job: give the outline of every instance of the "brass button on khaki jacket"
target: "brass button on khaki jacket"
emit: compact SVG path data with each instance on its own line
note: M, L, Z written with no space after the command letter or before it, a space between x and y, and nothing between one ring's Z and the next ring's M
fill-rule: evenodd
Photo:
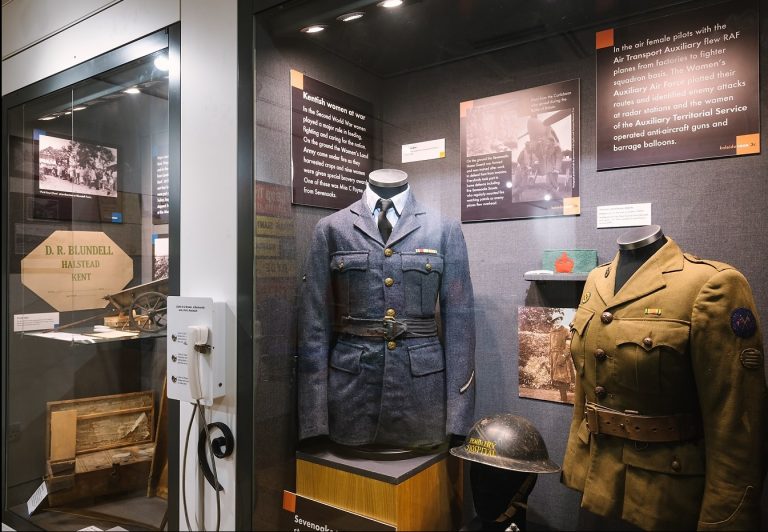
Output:
M758 529L760 521L760 496L766 468L766 441L768 398L765 381L763 343L751 290L743 275L727 264L702 260L683 253L671 239L614 294L618 255L611 264L598 267L590 273L571 328L571 355L577 372L575 405L563 467L562 483L583 492L582 506L598 515L616 516L647 530L696 529ZM585 415L585 407L593 405L620 417L651 416L655 419L695 419L695 431L680 426L678 441L639 441L617 435L617 426L590 426ZM640 428L620 423L627 434Z

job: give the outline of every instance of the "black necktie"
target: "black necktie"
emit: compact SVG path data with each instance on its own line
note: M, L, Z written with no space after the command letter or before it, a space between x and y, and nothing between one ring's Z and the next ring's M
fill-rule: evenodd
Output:
M378 216L377 225L383 240L386 243L392 231L392 225L387 218L387 213L389 209L393 207L393 201L390 199L379 199L376 205L380 208L380 212Z

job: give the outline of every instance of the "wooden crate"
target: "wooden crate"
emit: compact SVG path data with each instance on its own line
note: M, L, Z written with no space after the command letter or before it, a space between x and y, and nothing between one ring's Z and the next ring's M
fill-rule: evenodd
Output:
M47 444L48 454L47 465L48 501L51 506L59 506L85 499L121 493L146 488L155 447L154 414L154 399L152 391L138 392L47 403Z

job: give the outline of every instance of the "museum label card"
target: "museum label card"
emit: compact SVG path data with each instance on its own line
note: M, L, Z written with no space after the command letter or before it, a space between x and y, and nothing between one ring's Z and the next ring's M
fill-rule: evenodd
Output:
M638 204L610 205L597 207L597 228L607 228L624 227L645 226L651 224L651 203L640 203Z
M19 314L14 315L14 332L18 332L53 329L60 324L60 314L57 312L47 313Z
M47 496L48 493L46 481L43 481L36 491L35 491L27 502L27 507L28 515L32 515L33 513L39 506Z
M403 163L445 158L445 138L432 140L402 145L402 161Z

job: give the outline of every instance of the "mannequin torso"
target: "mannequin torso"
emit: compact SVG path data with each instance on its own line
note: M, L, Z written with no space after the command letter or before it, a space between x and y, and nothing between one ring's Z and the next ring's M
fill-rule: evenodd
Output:
M667 241L659 225L651 225L630 230L622 234L617 240L619 247L619 258L615 280L614 294L618 292L621 288L643 264L661 248Z

